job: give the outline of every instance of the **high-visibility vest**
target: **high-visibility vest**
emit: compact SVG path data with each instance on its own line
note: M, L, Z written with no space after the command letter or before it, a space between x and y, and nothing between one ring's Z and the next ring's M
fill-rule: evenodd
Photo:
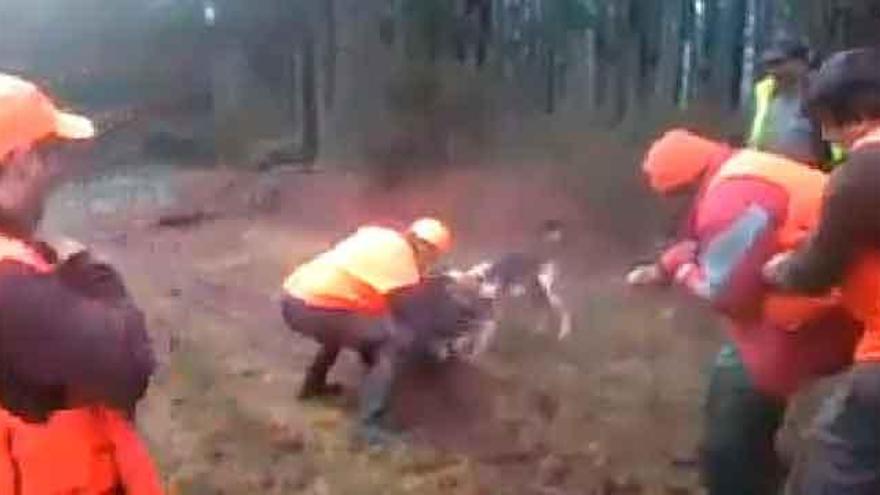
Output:
M830 166L825 168L832 169L837 165L838 165L846 160L847 154L845 149L841 145L834 143L829 145L830 151Z
M28 423L0 407L0 494L19 495L112 495L115 488L123 488L125 495L159 495L163 493L160 480L148 452L131 423L119 413L103 407L95 406L59 411L51 415L45 423ZM0 236L0 262L12 260L31 267L40 273L49 273L54 268L25 243L16 239Z
M820 171L781 156L747 149L739 152L722 165L711 179L706 193L725 180L741 178L761 180L779 187L786 192L787 199L786 214L776 231L776 251L781 252L793 249L802 243L818 225L825 188L828 176ZM839 294L821 297L811 297L774 292L770 292L764 297L763 308L764 318L778 327L795 330L803 323L840 304Z
M284 288L287 293L302 300L312 306L330 309L341 309L373 313L381 313L387 309L386 295L394 290L416 284L422 279L413 249L403 235L394 230L381 227L368 226L363 227L328 251L299 267L284 281Z
M772 76L767 76L754 85L755 110L747 142L748 146L754 149L760 149L770 115L770 111L777 88L777 84L776 79ZM829 171L846 160L846 153L843 147L833 143L828 146L830 155L827 162L823 164L823 169Z
M740 151L724 163L710 180L709 190L725 179L742 178L759 179L778 186L787 192L787 209L783 224L777 229L777 242L780 250L788 250L800 244L817 226L828 176L820 171L809 167L801 163L778 155L746 149Z
M754 148L758 148L765 131L772 101L778 84L773 76L767 76L757 83L754 88L755 106L755 113L751 125L748 141L748 145Z

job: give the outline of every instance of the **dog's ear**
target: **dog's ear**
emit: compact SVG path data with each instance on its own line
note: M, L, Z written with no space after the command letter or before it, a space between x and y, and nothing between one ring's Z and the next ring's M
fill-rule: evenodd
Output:
M470 276L479 278L480 279L485 279L489 274L492 268L492 262L484 261L474 265L467 270L466 274Z

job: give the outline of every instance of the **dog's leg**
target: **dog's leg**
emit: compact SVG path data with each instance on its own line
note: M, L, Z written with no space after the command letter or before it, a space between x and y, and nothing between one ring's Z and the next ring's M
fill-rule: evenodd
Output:
M573 318L571 313L560 297L555 292L549 293L549 298L552 309L559 321L559 328L557 336L558 340L562 340L569 336L573 329Z
M554 319L558 322L557 339L562 340L569 336L573 329L573 319L570 312L560 298L554 293L550 293L548 297L549 306L546 312L543 313L539 321L538 330L539 333L545 333L550 325L550 320Z
M471 354L472 358L481 355L487 351L493 341L497 332L498 325L496 321L493 319L482 324L476 336Z
M573 329L573 319L570 313L563 308L559 308L561 309L560 318L561 318L560 327L558 335L558 340L563 340L568 337L571 333Z
M538 280L548 300L553 311L559 320L559 328L557 338L562 340L569 336L573 329L573 319L571 313L566 306L556 289L557 274L558 270L556 264L552 262L542 264L538 277Z
M555 315L555 311L549 299L544 302L542 302L540 310L540 315L534 330L538 334L544 335L543 334L547 333L550 328L553 319Z

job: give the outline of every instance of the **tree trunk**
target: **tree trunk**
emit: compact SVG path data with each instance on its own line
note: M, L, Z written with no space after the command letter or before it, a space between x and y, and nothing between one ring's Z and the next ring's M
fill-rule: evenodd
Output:
M717 80L716 67L716 61L718 48L717 43L719 27L718 19L719 15L719 0L695 0L702 2L702 12L698 12L697 18L700 23L697 27L699 39L698 74L699 83L696 88L696 99L706 102L713 100L719 94L720 88Z
M478 10L479 21L478 24L478 32L476 62L478 67L482 67L486 61L488 55L489 45L492 37L493 11L493 4L492 0L480 0Z
M756 72L758 24L758 16L759 0L746 0L744 7L744 19L742 59L741 64L742 68L740 80L740 106L747 103L751 94Z
M595 107L601 120L606 122L612 119L613 107L613 101L615 97L614 87L613 87L615 64L618 57L615 34L615 4L603 2L599 8L599 18L596 31L597 43Z
M317 157L319 148L319 115L316 64L316 44L313 33L310 27L306 27L303 35L302 46L302 94L303 116L301 156L301 162L309 164L313 164Z
M671 102L675 101L681 53L681 38L682 6L683 0L665 0L662 5L659 15L661 26L661 34L659 40L659 49L656 82L654 86L654 100L662 105L667 105Z
M693 1L685 0L681 4L681 21L678 27L680 43L679 48L680 53L679 74L677 81L677 88L676 103L679 108L687 108L694 98L695 90L698 80L697 74L699 61L698 56L699 39L697 35L698 12Z
M299 102L300 96L299 90L300 84L299 85L300 76L298 68L298 61L299 51L296 46L292 46L284 58L284 85L286 97L283 102L285 106L285 111L290 117L294 127L300 126L299 112L300 106Z
M738 108L743 96L740 90L743 76L744 66L744 57L745 37L748 12L747 4L749 0L734 0L731 13L732 19L731 25L733 30L732 51L732 76L730 80L731 89L730 98L730 108Z
M630 22L632 4L631 0L626 0L618 4L618 10L615 20L615 43L618 56L615 65L615 73L614 83L616 95L614 113L612 119L612 125L616 126L625 122L630 106L631 96L635 82L633 78L637 78L638 39L630 29Z
M586 65L585 70L586 86L584 90L587 107L591 112L596 110L597 105L598 69L597 33L595 28L589 28L585 36L585 55L582 61Z
M546 99L545 110L547 114L553 114L556 108L556 87L557 83L556 74L557 69L556 50L552 43L548 42L547 45L546 68Z
M640 78L639 74L640 66L639 54L640 48L639 37L634 35L625 37L624 62L621 68L619 83L623 91L619 122L628 124L627 128L634 129L645 116L640 99Z
M723 103L726 108L733 108L738 101L741 66L742 35L744 22L743 7L744 0L717 0L717 11L714 26L708 28L716 34L713 46L713 61L712 76L714 99Z
M336 72L338 48L337 39L337 31L336 0L321 0L324 4L324 10L326 26L326 37L324 53L324 77L323 79L324 101L325 108L330 109L334 106L336 87Z

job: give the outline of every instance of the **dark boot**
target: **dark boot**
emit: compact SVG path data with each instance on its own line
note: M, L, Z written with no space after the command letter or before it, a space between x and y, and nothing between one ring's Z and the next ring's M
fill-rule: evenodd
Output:
M307 371L306 377L298 395L299 399L308 399L317 397L337 395L341 394L342 390L342 386L338 384L328 384L326 380L329 372L338 357L340 349L338 346L324 345L321 348Z

